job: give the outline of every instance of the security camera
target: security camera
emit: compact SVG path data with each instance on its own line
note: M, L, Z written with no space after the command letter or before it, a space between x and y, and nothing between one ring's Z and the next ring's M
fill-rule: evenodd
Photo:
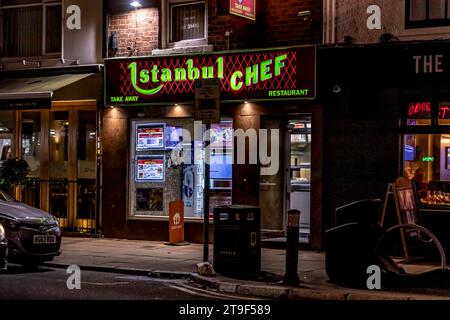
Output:
M340 93L342 89L341 88L339 85L334 85L332 89L334 94L335 92L336 94Z

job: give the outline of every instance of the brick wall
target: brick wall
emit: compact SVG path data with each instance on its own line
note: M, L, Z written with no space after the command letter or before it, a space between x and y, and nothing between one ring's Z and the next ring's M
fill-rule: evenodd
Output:
M211 0L208 2L209 8L209 23L208 38L209 44L213 45L215 50L237 49L246 48L269 47L303 44L320 43L322 38L322 0L309 0L305 1L291 0L260 0L256 1L257 11L257 17L256 22L228 14L228 1L220 0ZM298 17L298 12L307 10L311 10L311 19L306 21L302 17ZM227 44L226 31L233 31Z
M156 8L147 8L143 9L135 10L109 16L109 35L113 32L117 32L119 40L119 47L115 56L128 56L129 52L128 47L134 48L135 46L139 51L139 55L150 55L152 50L158 47L159 43L159 10ZM137 30L136 27L136 18L137 20Z

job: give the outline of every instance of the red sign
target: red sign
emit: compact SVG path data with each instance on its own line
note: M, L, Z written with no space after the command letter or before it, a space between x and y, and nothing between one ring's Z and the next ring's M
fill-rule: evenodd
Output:
M106 69L105 74L105 105L135 105L165 103L193 102L195 98L195 85L199 80L218 79L221 101L236 101L290 99L296 100L303 99L315 99L315 92L316 50L314 46L303 46L283 49L254 50L242 52L233 52L201 54L195 54L180 56L136 57L105 60Z
M450 103L440 103L439 106L439 115L438 113L439 119L450 119Z
M415 102L417 103L412 103L408 104L408 118L417 119L426 119L431 118L431 103L429 102Z
M253 20L256 20L256 0L230 0L230 13L238 16Z
M169 203L169 242L172 244L184 242L184 202L180 200L176 200L178 201L173 201Z

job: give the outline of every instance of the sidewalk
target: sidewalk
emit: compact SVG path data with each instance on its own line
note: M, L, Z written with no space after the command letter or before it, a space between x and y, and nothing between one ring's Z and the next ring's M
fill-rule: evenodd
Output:
M46 265L53 267L66 267L70 265L77 265L82 269L153 276L158 277L182 277L189 278L193 281L225 293L255 296L270 299L342 300L379 299L412 300L450 299L450 293L442 290L414 290L409 292L375 291L350 289L339 287L329 283L325 270L324 254L310 251L299 251L298 273L301 281L301 287L295 288L281 285L276 279L263 281L253 281L233 279L217 275L213 277L198 276L196 264L203 261L203 244L191 244L183 246L167 245L160 241L144 241L117 239L77 238L64 237L62 241L62 254ZM262 248L261 271L272 273L281 277L285 270L285 250ZM213 259L212 245L209 245L209 261Z

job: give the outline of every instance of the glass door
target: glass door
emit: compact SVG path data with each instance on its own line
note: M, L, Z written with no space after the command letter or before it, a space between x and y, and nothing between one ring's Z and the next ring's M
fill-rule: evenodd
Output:
M59 219L61 226L66 228L74 225L73 206L73 202L72 195L73 191L71 177L73 168L69 164L69 156L73 157L70 147L72 144L70 137L72 126L69 120L69 111L50 111L49 132L49 211Z
M51 111L50 116L50 139L49 143L50 159L49 163L50 171L50 212L58 217L63 227L76 231L91 230L95 229L96 205L96 144L97 140L96 133L96 110L80 110L76 107L70 107L60 111Z
M309 243L310 227L311 171L311 144L312 140L311 129L311 117L307 116L296 120L289 121L288 142L288 150L289 154L288 161L288 171L289 175L287 180L288 198L288 209L293 209L300 210L300 242Z

